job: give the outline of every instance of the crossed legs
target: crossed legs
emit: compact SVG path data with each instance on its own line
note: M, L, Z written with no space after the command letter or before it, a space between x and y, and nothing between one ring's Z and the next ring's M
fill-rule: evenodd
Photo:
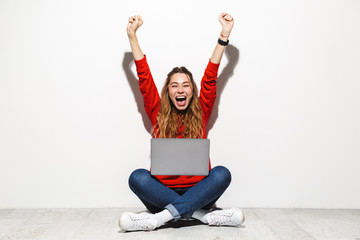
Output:
M162 225L169 220L177 221L181 218L188 219L192 217L210 225L211 220L215 221L215 225L219 225L219 219L215 219L213 215L216 211L211 215L208 211L215 202L224 192L231 182L231 175L228 169L222 166L217 166L210 171L208 176L193 187L173 189L167 187L151 176L149 171L144 169L136 169L130 176L129 181L129 185L132 191L136 194L146 207L153 214L141 215L132 215L128 212L126 218L122 217L123 224L120 225L123 230L128 230L124 223L129 220L132 216L138 220L143 218L156 219L153 223L143 229L134 229L137 230L151 230ZM240 213L241 224L243 220L243 216L241 210L236 209L238 216ZM225 215L229 215L227 211ZM233 210L230 214L233 215Z

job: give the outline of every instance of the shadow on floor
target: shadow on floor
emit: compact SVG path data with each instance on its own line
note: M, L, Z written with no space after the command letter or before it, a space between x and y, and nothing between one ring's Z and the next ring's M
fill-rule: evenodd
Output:
M197 220L193 219L195 220L181 220L174 222L169 222L166 224L158 228L158 229L175 228L180 228L194 226L200 225L204 225L201 221Z

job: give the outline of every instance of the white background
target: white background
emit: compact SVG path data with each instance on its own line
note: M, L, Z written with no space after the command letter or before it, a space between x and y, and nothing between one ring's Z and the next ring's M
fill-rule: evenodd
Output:
M161 88L166 75L174 66L184 65L192 71L198 84L221 30L217 19L220 12L229 12L235 17L235 23L227 53L220 68L219 95L210 123L211 155L213 166L224 165L231 170L233 177L231 186L218 202L218 206L261 207L349 208L360 208L360 1L309 1L237 1L178 1L52 0L0 0L0 208L65 207L142 207L141 203L128 187L127 182L129 175L135 168L149 168L149 122L144 113L134 73L134 64L129 65L129 47L126 31L127 20L130 15L141 14L145 24L137 31L141 46L146 54L157 85Z

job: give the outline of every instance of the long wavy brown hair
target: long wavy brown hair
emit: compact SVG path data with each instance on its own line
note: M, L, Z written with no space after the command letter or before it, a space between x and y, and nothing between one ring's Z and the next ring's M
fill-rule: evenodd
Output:
M202 114L202 110L199 102L198 93L198 89L194 81L192 74L189 70L182 66L173 68L168 74L165 82L161 92L161 100L159 113L157 117L157 123L154 128L153 133L154 137L167 138L177 138L180 133L180 130L183 122L184 128L182 132L183 138L203 138ZM177 73L184 73L189 79L191 83L193 90L193 95L191 100L186 110L180 112L174 105L171 100L169 96L169 86L171 77Z

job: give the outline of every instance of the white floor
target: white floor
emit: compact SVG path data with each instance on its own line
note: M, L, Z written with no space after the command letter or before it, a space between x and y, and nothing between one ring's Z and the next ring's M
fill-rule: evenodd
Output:
M16 209L12 210L0 209L0 240L10 239L15 240L25 239L46 240L57 239L61 240L72 239L81 240L102 239L106 240L117 239L151 239L155 240L168 239L258 239L264 240L281 239L285 240L308 239L322 239L326 240L339 239L360 240L360 210L336 210L314 209L244 209L246 220L242 227L211 227L204 225L197 221L181 221L173 223L151 232L132 232L124 233L118 229L118 219L123 211L141 211L145 209L109 209Z

